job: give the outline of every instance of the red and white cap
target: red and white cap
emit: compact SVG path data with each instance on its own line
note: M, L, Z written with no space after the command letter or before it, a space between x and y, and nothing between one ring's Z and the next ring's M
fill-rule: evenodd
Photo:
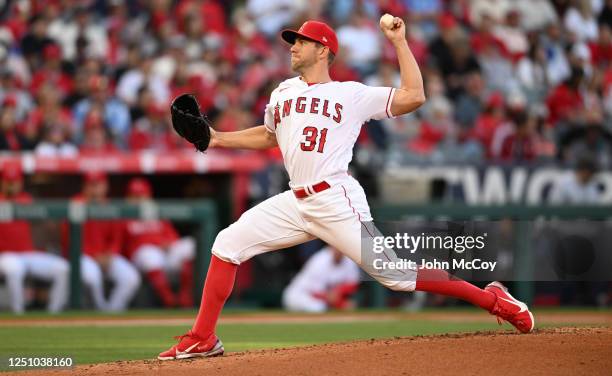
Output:
M296 39L298 36L321 43L323 45L328 47L333 54L337 54L338 48L338 42L336 34L332 28L323 22L311 20L305 22L297 31L288 29L282 31L281 36L283 40L290 44L294 44Z
M89 171L84 174L84 181L86 184L93 183L98 183L102 182L106 183L108 180L108 178L105 172L101 171Z
M133 178L128 185L128 196L148 197L152 197L152 191L151 186L148 181L142 178Z

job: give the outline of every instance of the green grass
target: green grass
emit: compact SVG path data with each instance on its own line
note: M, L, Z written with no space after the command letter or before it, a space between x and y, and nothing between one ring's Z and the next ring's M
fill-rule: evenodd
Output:
M188 325L122 326L88 326L76 323L72 326L37 326L19 325L18 320L13 327L0 326L0 360L10 356L71 356L76 364L86 364L119 360L152 359L161 351L175 343L172 337L188 331ZM254 349L286 347L374 338L391 338L395 336L409 336L500 329L493 317L480 314L477 310L445 309L444 313L461 312L473 312L483 319L471 322L450 322L419 319L410 319L410 314L405 314L368 321L324 323L276 323L272 321L263 323L223 323L217 331L224 342L227 351L241 351ZM18 318L0 314L0 319L59 319L68 321L72 318L81 317L103 318L110 315L78 311L51 316L43 313L31 313ZM191 318L195 316L195 311L134 311L124 314L111 316L119 318L141 317L162 318ZM239 317L246 313L252 316L258 312L224 312L224 317ZM584 310L557 310L545 311L563 313L580 312ZM376 311L366 310L369 320ZM507 324L501 329L511 329ZM269 310L261 314L271 314ZM284 313L280 317L291 315Z
M138 326L128 327L120 326L100 327L72 326L70 327L32 327L0 328L0 338L9 339L0 342L0 356L72 356L76 364L82 364L133 359L150 359L174 343L173 336L184 333L188 328L184 326ZM226 324L219 327L218 334L223 340L227 351L240 351L253 349L287 347L311 344L386 337L418 335L499 328L495 323L457 323L449 324L424 321L383 321L378 322L327 323L313 324Z

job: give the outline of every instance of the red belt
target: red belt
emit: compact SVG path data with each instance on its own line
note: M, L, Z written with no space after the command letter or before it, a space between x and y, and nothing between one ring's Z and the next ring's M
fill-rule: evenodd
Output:
M294 189L293 192L297 199L302 199L316 193L318 193L328 189L331 187L330 184L325 181L323 181L306 188ZM307 188L311 188L312 194Z

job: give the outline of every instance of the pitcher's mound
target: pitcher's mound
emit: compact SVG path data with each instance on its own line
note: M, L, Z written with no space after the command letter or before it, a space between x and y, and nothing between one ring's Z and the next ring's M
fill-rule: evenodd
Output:
M69 371L54 371L20 372L19 375L36 374L73 374L106 376L111 375L221 375L364 375L474 375L478 374L521 375L609 375L612 368L612 328L558 328L537 330L532 334L524 335L507 332L486 332L362 341L284 349L264 350L229 354L223 357L182 361L127 361L77 367Z

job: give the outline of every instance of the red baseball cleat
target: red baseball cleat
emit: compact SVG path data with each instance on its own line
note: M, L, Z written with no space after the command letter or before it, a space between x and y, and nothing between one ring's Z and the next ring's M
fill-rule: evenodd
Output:
M222 342L213 333L211 336L204 340L198 337L191 331L181 336L174 337L179 340L179 343L173 346L168 350L163 352L158 355L158 360L165 360L184 359L198 357L210 357L223 355L224 349Z
M529 310L526 304L513 297L505 286L499 282L495 281L488 284L485 288L486 291L493 292L497 298L495 304L490 313L497 316L498 320L501 326L502 320L506 320L510 323L522 333L528 333L533 330L535 323L533 315Z

